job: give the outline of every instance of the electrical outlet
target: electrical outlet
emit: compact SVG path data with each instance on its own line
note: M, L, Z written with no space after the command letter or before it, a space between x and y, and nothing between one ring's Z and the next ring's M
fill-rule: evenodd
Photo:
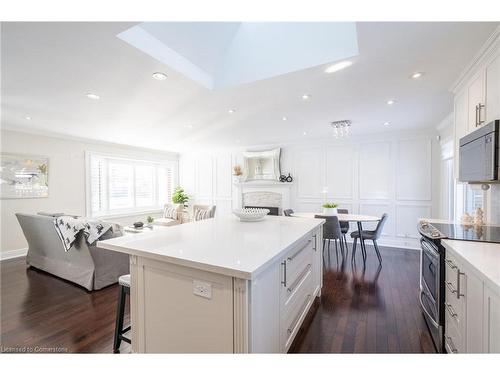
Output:
M209 283L203 281L197 280L193 280L193 294L204 298L211 299L212 297L212 285Z

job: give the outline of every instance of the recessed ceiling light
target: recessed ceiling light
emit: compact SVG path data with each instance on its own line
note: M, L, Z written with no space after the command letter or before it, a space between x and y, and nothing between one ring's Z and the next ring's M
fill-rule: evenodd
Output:
M303 94L302 97L303 100L306 100L310 99L311 96L308 94Z
M390 125L390 122L387 121L382 124L386 126Z
M343 69L352 65L352 63L353 62L345 60L347 61L342 61L329 66L325 69L325 73L333 73Z
M25 118L24 119L29 121L30 120L32 119L31 116L27 115L23 117Z
M413 73L410 77L413 79L418 79L422 77L425 73L423 72L417 72Z
M235 109L230 109L229 108L228 113L231 114L235 113Z
M94 100L96 100L100 99L100 96L94 93L87 93L85 94L87 98Z
M305 137L307 134L307 132L304 131L303 134Z
M282 121L286 121L289 119L285 116L283 116L282 119Z
M157 80L161 80L159 81L165 80L167 79L167 75L161 72L156 72L152 74L152 77Z
M387 102L388 105L392 105L396 103L397 102L393 99L389 99Z

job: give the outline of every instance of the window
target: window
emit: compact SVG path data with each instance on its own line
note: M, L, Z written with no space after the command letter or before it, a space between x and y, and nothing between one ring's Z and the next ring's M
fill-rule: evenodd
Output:
M93 217L133 214L161 209L165 203L169 202L174 188L175 162L166 162L135 160L113 156L94 153L89 153L87 159L87 181L88 191L87 198L88 216Z

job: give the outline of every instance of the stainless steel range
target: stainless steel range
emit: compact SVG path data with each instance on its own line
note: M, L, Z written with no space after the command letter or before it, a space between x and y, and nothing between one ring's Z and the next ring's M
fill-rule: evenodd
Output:
M445 254L445 250L441 243L441 239L446 237L430 224L426 222L420 222L418 226L419 231L422 236L420 242L421 246L420 269L420 302L424 316L432 337L436 350L440 353L444 352L444 320L445 316L444 305L444 298L445 294L444 290L445 270L444 264Z

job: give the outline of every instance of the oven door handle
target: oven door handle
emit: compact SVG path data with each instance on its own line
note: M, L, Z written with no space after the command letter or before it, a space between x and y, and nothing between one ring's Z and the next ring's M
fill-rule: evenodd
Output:
M423 251L424 251L435 259L439 259L439 253L435 250L433 249L431 245L429 245L426 241L422 239L421 242L421 246Z
M430 319L433 326L435 326L435 328L439 328L439 324L434 320L432 316L428 311L425 306L422 299L422 295L423 295L426 293L422 290L421 289L419 297L421 306L425 313L429 318Z

